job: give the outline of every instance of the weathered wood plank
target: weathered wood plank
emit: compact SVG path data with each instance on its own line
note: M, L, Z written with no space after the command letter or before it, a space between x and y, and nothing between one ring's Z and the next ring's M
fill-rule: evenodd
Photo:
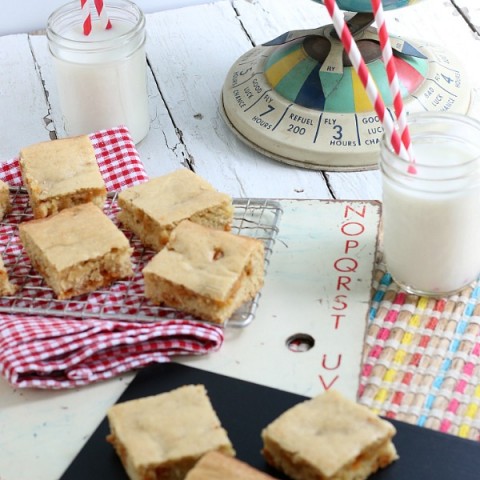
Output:
M150 104L152 121L150 135L137 147L150 175L160 174L186 164L187 159L198 172L208 178L219 188L237 196L255 196L295 198L332 198L321 173L293 168L263 157L238 141L223 123L218 112L220 90L229 67L241 54L252 46L229 1L210 5L208 15L203 14L203 7L183 9L151 15L149 21L148 55L156 78L149 76ZM12 112L3 130L6 141L2 142L1 156L6 159L17 153L22 146L49 138L50 131L58 137L65 137L52 64L45 37L41 35L24 37L10 36L2 37L2 56L9 55L4 63L10 67L4 75L3 88L8 94L2 92L1 105L3 111ZM28 124L23 116L28 110Z
M288 30L314 27L330 21L324 7L309 0L298 0L294 6L287 0L235 0L232 7L229 1L149 15L147 51L153 74L149 75L151 134L137 147L150 175L162 174L187 163L221 189L237 196L256 196L294 198L331 198L330 188L336 198L376 199L381 196L378 171L356 173L314 172L284 165L261 155L241 143L225 125L218 112L220 92L227 71L237 58L252 47ZM0 109L11 114L2 116L2 140L0 148L0 158L4 159L16 154L21 146L49 138L50 130L60 137L65 135L62 124L57 92L45 37L20 35L0 37L0 53L3 67L0 101ZM426 38L433 43L443 44L463 60L473 93L470 115L480 117L479 99L480 84L472 58L479 58L480 46L477 35L466 25L466 21L454 6L441 0L430 0L410 7L386 13L390 31L410 38ZM456 0L457 5L473 24L480 16L480 8L471 0Z
M259 45L287 31L314 28L330 23L330 18L326 9L323 5L309 0L297 0L293 2L286 0L234 0L233 4L238 14L241 21L255 45Z
M4 161L17 155L22 146L39 141L48 140L50 127L48 123L49 109L39 74L35 67L28 35L20 35L0 36L0 63L1 67L0 96L0 161Z
M239 56L253 47L229 1L214 4L153 14L148 19L149 42L147 46L148 57L161 92L189 153L193 168L200 174L211 181L216 187L235 196L248 197L305 198L332 198L321 173L290 167L262 156L240 142L226 126L219 113L220 93L229 68Z
M452 2L457 8L460 14L464 16L466 20L470 25L473 30L480 34L480 5L477 0L452 0Z

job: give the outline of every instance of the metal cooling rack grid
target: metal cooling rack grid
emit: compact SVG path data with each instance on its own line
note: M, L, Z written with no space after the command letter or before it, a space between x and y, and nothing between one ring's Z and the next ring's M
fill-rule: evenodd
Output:
M19 223L33 219L28 200L28 195L23 188L11 190L12 204L13 208L0 225L0 250L11 282L17 286L16 295L0 297L0 313L31 315L44 317L59 316L82 319L93 318L100 319L134 321L149 321L178 318L195 320L195 317L171 308L151 304L144 296L142 269L155 253L151 249L146 249L132 233L123 229L133 248L132 259L134 274L131 278L115 282L111 287L65 300L59 300L45 283L42 277L33 269L27 256L23 249L17 233ZM279 202L263 199L234 199L234 221L232 227L233 233L261 239L265 246L265 274L267 269L277 234L282 210ZM228 326L237 327L246 327L254 318L260 296L260 292L253 300L244 304L232 317L228 322ZM117 225L116 216L119 209L116 202L116 195L112 195L107 200L105 212Z

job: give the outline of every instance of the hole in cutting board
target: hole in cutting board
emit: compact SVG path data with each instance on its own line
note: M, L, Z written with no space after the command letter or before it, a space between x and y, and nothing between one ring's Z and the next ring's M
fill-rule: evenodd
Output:
M311 335L303 333L297 333L287 338L286 343L289 350L293 352L305 352L314 347L315 341Z

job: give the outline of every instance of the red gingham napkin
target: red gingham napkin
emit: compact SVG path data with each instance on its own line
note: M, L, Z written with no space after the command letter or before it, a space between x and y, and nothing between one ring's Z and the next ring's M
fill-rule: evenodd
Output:
M52 388L56 389L77 387L112 377L121 373L142 367L154 362L165 362L175 355L205 354L220 349L224 339L223 328L206 323L182 319L160 321L144 323L89 319L85 320L52 317L42 318L36 316L0 314L0 374L16 387ZM124 126L97 132L90 135L100 169L108 191L118 191L147 180L147 175L128 131ZM0 178L11 186L21 186L22 180L17 158L0 164Z
M9 382L18 387L29 387L58 389L76 387L107 379L124 372L142 367L153 362L168 362L173 355L204 354L219 348L223 340L222 330L216 326L192 321L173 320L150 323L115 322L103 320L43 319L38 317L22 318L11 316L4 316L0 320L0 372Z

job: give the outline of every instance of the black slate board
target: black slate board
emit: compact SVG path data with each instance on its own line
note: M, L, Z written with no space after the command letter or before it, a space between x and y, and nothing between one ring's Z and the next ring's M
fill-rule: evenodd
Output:
M151 366L141 371L120 398L118 402L169 391L185 384L205 384L211 401L237 452L237 457L255 467L279 479L287 478L267 465L260 453L262 445L260 434L262 428L284 411L305 398L297 395L174 363ZM392 421L398 431L394 441L401 459L369 478L381 480L424 480L428 479L443 480L480 480L480 443L475 442L400 422ZM106 418L104 419L62 477L62 480L129 480L111 445L106 442L105 438L109 431Z

